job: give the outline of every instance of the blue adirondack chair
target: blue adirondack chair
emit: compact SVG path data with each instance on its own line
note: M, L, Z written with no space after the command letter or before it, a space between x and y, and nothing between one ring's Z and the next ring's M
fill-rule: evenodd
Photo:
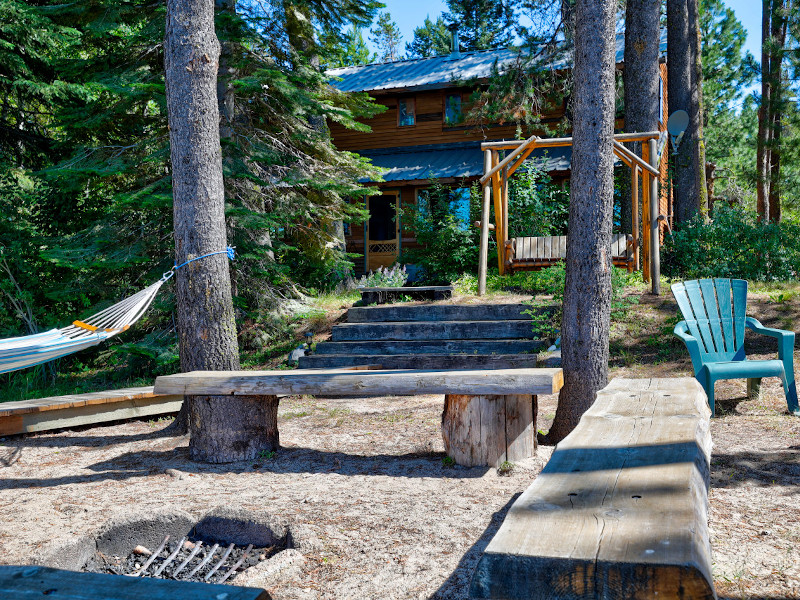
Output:
M793 365L794 332L765 327L756 318L746 317L747 291L747 282L743 280L717 279L701 279L672 284L671 288L684 319L675 326L674 333L683 340L690 354L695 377L706 391L712 415L714 414L714 385L717 380L748 378L748 392L758 388L762 377L780 377L783 384L789 412L800 417ZM745 355L744 346L745 328L778 339L778 360L748 360Z

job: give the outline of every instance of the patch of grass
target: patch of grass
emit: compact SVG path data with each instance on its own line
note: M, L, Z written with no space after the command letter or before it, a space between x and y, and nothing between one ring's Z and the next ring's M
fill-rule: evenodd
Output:
M514 463L507 461L503 461L497 468L497 474L500 476L508 476L512 474L515 467Z
M455 466L455 462L453 458L449 456L446 456L442 458L442 465L447 468L451 468Z
M311 413L308 411L302 410L304 411L295 411L287 412L281 415L281 418L287 420L309 416Z
M275 457L277 453L275 452L277 451L271 451L263 450L258 453L258 458L262 459L263 460L269 460Z

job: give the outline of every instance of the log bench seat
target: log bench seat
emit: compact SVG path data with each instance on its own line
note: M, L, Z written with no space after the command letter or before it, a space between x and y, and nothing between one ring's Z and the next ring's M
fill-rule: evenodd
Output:
M157 377L154 388L157 393L210 398L205 404L207 409L225 404L225 398L236 397L263 406L267 403L272 433L260 436L268 440L269 449L278 448L277 414L278 396L310 394L321 396L389 396L445 394L442 428L445 449L457 464L468 466L497 466L506 460L511 462L532 456L536 446L536 395L556 393L563 384L562 370L557 368L524 368L520 369L451 370L372 370L312 369L284 371L245 371L193 372ZM194 438L215 438L218 434L214 427L199 427L190 431L190 446ZM219 441L212 439L212 447Z
M599 393L593 406L584 414L575 430L560 443L546 466L530 487L515 501L481 559L471 580L470 597L476 599L505 599L650 598L682 600L716 598L711 572L711 557L707 522L710 448L710 411L702 387L692 378L615 380Z

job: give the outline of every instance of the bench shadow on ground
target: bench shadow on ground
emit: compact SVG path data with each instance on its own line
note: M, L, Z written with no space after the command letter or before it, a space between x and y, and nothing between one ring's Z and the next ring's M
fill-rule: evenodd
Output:
M429 600L449 600L453 598L468 598L470 582L475 569L488 544L497 532L511 507L521 494L516 492L501 509L493 513L489 524L475 543L464 553L457 566L445 582L433 594L429 596Z
M443 463L444 452L393 454L350 454L343 452L297 447L281 447L272 458L268 454L251 460L222 464L211 464L191 461L187 445L168 450L127 452L113 458L89 465L84 469L93 473L49 478L21 478L5 477L0 480L0 489L15 489L31 487L50 487L72 484L91 483L104 480L123 480L160 475L166 478L172 477L165 472L172 469L189 476L209 474L272 474L335 474L347 476L384 476L404 478L472 479L482 477L490 467L472 467L448 466ZM79 438L75 445L81 446Z

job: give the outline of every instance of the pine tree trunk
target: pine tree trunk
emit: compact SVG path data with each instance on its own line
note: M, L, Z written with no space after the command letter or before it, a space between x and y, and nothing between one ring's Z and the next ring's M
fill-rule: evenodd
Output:
M772 43L770 47L771 53L769 64L769 70L771 97L768 106L770 114L768 121L770 129L769 142L769 188L768 192L769 204L768 218L770 222L776 223L780 221L781 213L780 203L781 181L781 141L782 133L781 129L783 110L783 75L782 66L783 50L786 44L787 26L786 8L783 1L777 1L773 6L771 29Z
M180 264L189 259L226 249L226 237L217 91L217 77L220 48L214 29L214 3L206 0L168 0L165 43L166 94L170 132L176 261ZM238 348L230 285L228 260L224 253L187 264L176 273L177 326L182 370L235 370L239 368ZM266 441L254 432L254 424L268 424L271 416L270 403L261 402L255 411L252 399L239 397L202 397L186 397L184 410L188 417L191 456L216 463L252 457L260 450L277 445L277 435ZM208 424L219 425L225 423L224 447L210 442Z
M772 0L762 0L762 42L761 65L761 101L758 114L757 163L757 212L761 221L766 223L769 219L769 195L771 170L770 161L771 144L770 140L771 134L770 118L771 114L770 106L771 100L770 55L769 48L771 33Z
M658 130L660 100L659 95L659 57L661 0L628 0L626 10L624 63L623 75L624 85L625 132L639 132L654 131ZM631 233L632 206L631 202L630 177L626 176L621 210L622 232ZM641 157L641 143L627 144L631 150Z
M581 416L595 400L596 392L607 384L608 369L611 286L611 260L610 249L613 203L613 164L615 36L614 31L616 1L612 0L577 0L575 8L575 42L573 139L571 198L569 210L562 340L562 361L565 383L561 391L554 423L546 439L547 443L556 443L565 437L577 424Z
M705 152L702 137L702 98L701 61L699 51L699 24L697 10L697 0L667 0L668 48L668 95L670 111L685 110L689 116L689 123L674 159L673 178L675 224L686 223L700 211L707 209L707 193L705 183Z

